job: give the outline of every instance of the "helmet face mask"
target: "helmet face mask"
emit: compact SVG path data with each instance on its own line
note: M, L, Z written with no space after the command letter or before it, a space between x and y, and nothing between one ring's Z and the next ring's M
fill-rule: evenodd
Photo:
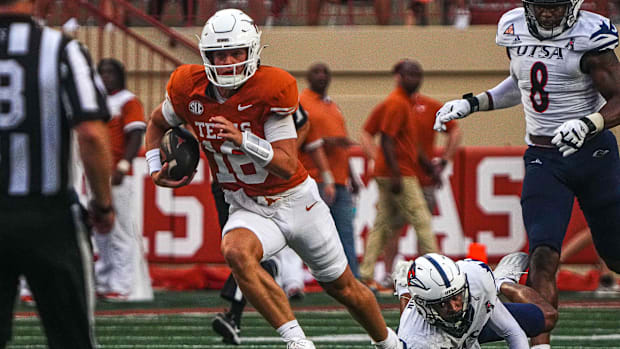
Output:
M254 75L259 65L261 48L260 43L261 32L252 19L240 10L234 9L226 9L217 12L208 20L203 28L198 46L203 60L207 77L212 84L219 87L234 89L239 87ZM245 60L231 64L221 65L215 65L213 58L217 51L233 51L237 49L245 49L247 54ZM221 74L221 70L231 70L226 68L232 68L232 73Z
M584 0L523 0L523 5L528 29L532 35L540 40L544 40L554 38L573 26L577 19L581 5ZM537 18L537 8L540 12L543 8L547 8L547 11L559 11L564 8L563 14L557 18L557 22L550 26L549 23L541 23L540 18Z
M449 258L435 253L431 253L420 257L415 260L408 273L408 287L418 311L429 324L436 326L456 337L461 338L467 331L472 322L473 313L470 300L469 285L465 273ZM450 313L446 311L451 307L450 302L460 303L462 306L460 310Z

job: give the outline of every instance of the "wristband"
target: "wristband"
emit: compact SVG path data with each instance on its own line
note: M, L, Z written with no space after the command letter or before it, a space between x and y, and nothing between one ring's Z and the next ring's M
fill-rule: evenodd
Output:
M334 177L330 171L324 171L320 173L324 184L329 185L331 185L335 183Z
M463 94L462 98L468 101L470 106L470 113L473 113L478 111L479 109L479 101L474 95L473 97L473 93L468 93L464 95Z
M243 152L255 163L260 167L264 167L268 165L273 158L274 154L273 148L269 142L257 136L250 131L245 130L242 134L242 143L240 147Z
M117 171L118 171L123 174L127 174L130 170L131 166L130 162L126 159L121 159L117 164L117 168L116 166Z
M604 126L604 120L603 115L597 112L589 115L580 119L581 121L585 123L588 128L588 134L594 134L599 132L603 130Z
M149 174L151 175L155 172L156 172L160 171L162 167L161 160L160 150L157 148L150 150L146 152L146 158L149 170Z

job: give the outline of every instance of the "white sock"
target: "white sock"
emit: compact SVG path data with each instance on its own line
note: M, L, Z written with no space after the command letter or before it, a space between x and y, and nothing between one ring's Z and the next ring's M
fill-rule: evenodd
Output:
M530 348L532 349L551 349L551 348L550 344L537 344L539 345L535 345Z
M300 326L297 320L293 320L284 324L277 329L277 331L283 340L287 342L295 338L302 338L302 339L306 338L305 334L303 330Z
M388 331L388 335L386 339L380 342L373 343L377 349L396 349L400 348L400 342L397 335L396 334L392 329L388 327L387 329Z

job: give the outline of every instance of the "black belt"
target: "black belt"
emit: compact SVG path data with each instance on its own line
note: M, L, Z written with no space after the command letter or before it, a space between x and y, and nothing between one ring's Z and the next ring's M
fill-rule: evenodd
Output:
M553 138L553 136L547 136L535 135L529 134L529 138L532 144L532 145L537 146L551 148L555 148L555 144L554 146L551 141Z

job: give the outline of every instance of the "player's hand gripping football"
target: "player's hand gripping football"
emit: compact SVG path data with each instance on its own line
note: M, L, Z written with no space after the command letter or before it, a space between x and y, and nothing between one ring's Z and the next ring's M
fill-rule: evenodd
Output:
M554 131L554 136L551 142L558 147L563 156L566 157L578 151L582 147L589 132L588 126L582 120L574 119L565 122Z
M191 176L185 176L178 180L174 180L168 176L169 171L169 163L165 162L162 166L161 170L151 174L152 179L155 184L159 186L173 188L177 188L186 185L190 183L194 177L196 173L196 171L193 172Z
M460 99L458 100L453 100L445 103L436 114L436 118L435 123L433 129L437 131L446 131L445 123L455 119L460 119L465 117L471 113L471 106L469 102L465 99Z

